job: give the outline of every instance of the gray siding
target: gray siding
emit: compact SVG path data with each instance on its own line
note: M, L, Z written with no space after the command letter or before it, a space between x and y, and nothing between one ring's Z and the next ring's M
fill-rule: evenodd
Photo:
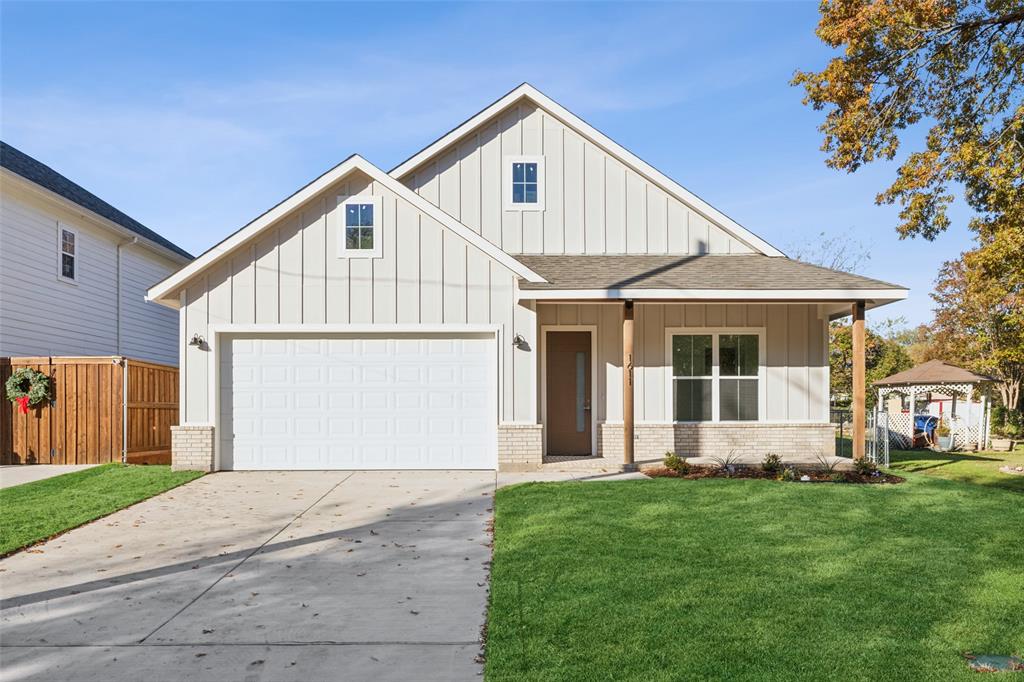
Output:
M269 228L188 284L182 313L185 332L207 335L210 323L329 324L485 324L502 326L499 340L502 393L499 402L502 422L535 422L534 354L512 349L511 334L520 333L536 348L533 304L515 305L514 274L394 193L359 172L352 173ZM338 258L335 253L342 226L338 199L363 193L380 197L383 245L382 259ZM207 350L184 346L184 418L190 423L209 422Z
M573 253L750 253L753 249L692 208L676 199L584 138L549 113L523 101L507 109L402 178L402 182L509 253L550 254ZM541 211L504 211L504 184L507 180L506 157L523 154L545 157L545 208Z
M0 204L0 324L0 356L95 355L125 354L136 358L177 365L177 316L174 311L144 300L146 289L178 268L173 262L139 246L122 247L120 346L118 333L117 244L125 240L90 220L19 189L5 181ZM60 222L77 231L77 283L73 284L57 279L57 230Z

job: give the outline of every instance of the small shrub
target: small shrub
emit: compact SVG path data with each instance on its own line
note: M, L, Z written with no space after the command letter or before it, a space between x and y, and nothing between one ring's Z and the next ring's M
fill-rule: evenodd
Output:
M846 481L846 477L844 473L840 472L832 472L829 477L832 483L842 483Z
M782 460L781 456L775 453L766 454L761 463L762 470L769 473L778 473L782 468Z
M782 471L779 477L781 481L788 481L790 482L798 480L798 475L796 469L790 466L786 466Z
M816 458L824 472L831 477L835 472L837 467L842 461L840 458L830 457L821 452L817 452Z
M872 476L877 474L878 472L877 466L866 457L863 457L859 459L855 459L853 463L855 471L862 476Z
M716 464L719 469L726 471L731 474L735 471L736 467L740 460L739 456L736 453L734 449L724 456L712 456L711 458Z
M663 463L666 468L681 475L685 475L689 473L690 469L690 464L686 461L686 457L680 457L672 452L667 452L664 458Z

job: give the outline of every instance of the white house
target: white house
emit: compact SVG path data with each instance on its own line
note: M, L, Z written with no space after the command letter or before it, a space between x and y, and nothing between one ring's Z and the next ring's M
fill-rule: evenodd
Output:
M668 450L694 455L739 451L750 456L833 451L834 433L829 423L827 321L866 309L907 297L904 287L796 262L525 83L387 173L354 155L278 204L149 291L149 299L180 309L183 423L175 433L175 466L209 469L534 468L571 459L614 468L660 457Z
M175 365L179 360L178 319L174 312L145 299L146 289L192 260L190 254L32 157L0 141L0 356L64 356L119 355Z

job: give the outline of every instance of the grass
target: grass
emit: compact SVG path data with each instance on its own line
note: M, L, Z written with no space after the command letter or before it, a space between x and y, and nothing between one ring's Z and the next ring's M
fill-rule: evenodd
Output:
M1024 466L1024 450L1019 447L1013 452L1000 452L990 451L958 453L954 452L937 452L926 449L906 450L890 450L890 468L899 473L908 472L915 472L940 478L1002 488L1018 492L1024 492L1024 476L1003 473L998 470L1003 465ZM836 453L849 457L851 452L851 443L849 438L836 438Z
M810 680L936 680L977 679L966 667L961 652L1024 654L1024 542L1024 504L1016 492L909 473L901 485L800 484L758 480L654 480L629 482L529 484L501 489L497 494L486 670L488 680L674 680L685 679Z
M935 477L971 483L976 485L993 486L1024 493L1024 475L1013 475L1000 472L999 467L1006 465L1014 467L1024 465L1024 450L1017 450L1013 452L993 452L989 451L965 453L946 453L927 450L891 450L890 455L891 468L901 472L917 472Z
M48 538L158 494L199 477L201 472L172 472L169 466L148 466L109 464L0 490L0 556Z

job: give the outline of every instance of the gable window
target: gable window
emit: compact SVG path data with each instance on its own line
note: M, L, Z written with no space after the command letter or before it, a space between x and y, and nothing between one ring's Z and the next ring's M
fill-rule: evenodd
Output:
M537 156L515 156L506 158L507 163L506 182L506 210L542 210L544 198L544 170L543 157Z
M342 223L338 243L338 257L355 258L361 257L374 258L382 257L382 244L380 204L379 199L373 196L356 196L342 199L339 203Z
M58 278L72 283L77 281L77 232L63 225L58 225L58 251L57 258Z
M756 421L760 419L763 409L761 402L763 340L760 332L701 331L690 333L669 332L672 420L678 422L731 421Z

